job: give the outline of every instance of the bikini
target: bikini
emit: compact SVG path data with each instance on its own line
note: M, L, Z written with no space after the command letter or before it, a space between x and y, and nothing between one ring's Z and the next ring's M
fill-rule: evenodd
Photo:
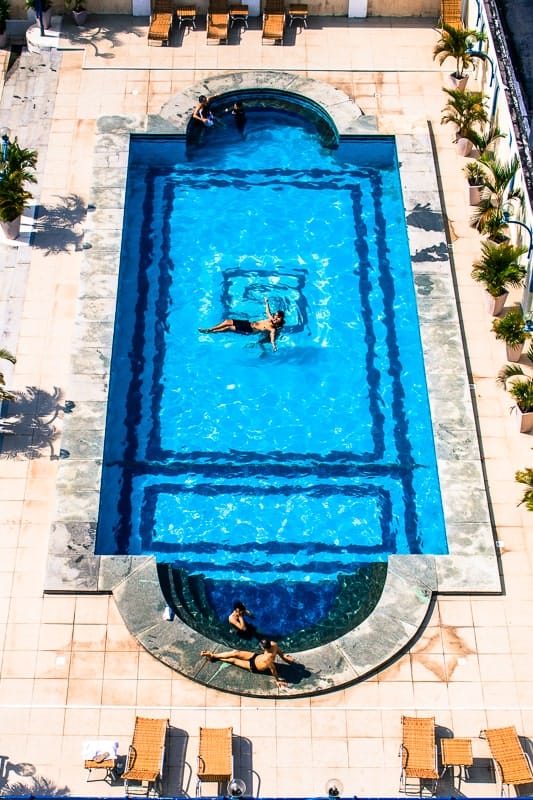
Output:
M260 674L261 671L256 667L256 662L255 664L257 657L261 654L254 654L249 660L250 667L250 671L255 674Z

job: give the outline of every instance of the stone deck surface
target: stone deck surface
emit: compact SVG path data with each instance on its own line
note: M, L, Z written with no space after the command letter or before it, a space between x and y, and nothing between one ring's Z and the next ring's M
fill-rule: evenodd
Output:
M518 505L522 489L514 482L514 470L531 465L531 439L517 433L508 398L495 384L495 375L504 362L503 348L493 337L478 287L470 279L471 263L479 254L479 238L469 227L462 159L455 153L450 130L440 127L444 71L437 70L430 56L438 33L427 20L310 20L309 30L293 34L284 47L262 46L258 21L226 46L206 46L204 29L176 36L170 48L146 47L147 20L113 16L90 19L87 29L64 28L59 51L23 56L7 76L0 104L0 125L8 125L24 145L40 151L33 245L24 231L20 247L1 245L0 293L3 345L17 354L17 365L4 368L9 386L26 393L24 429L12 418L0 470L0 549L0 749L11 764L2 780L15 792L17 781L42 794L58 789L77 795L122 795L122 784L86 783L82 759L83 742L96 738L117 739L122 755L130 744L135 714L169 717L171 733L165 793L192 792L199 726L234 726L235 773L245 778L254 795L319 796L331 776L343 781L346 795L393 796L398 790L401 714L434 716L440 733L472 738L475 764L461 790L467 796L499 796L499 789L488 767L488 748L478 734L484 728L515 723L520 735L533 736L533 683L530 666L533 652L530 515ZM129 633L111 596L44 595L50 525L57 517L57 483L62 443L51 430L59 431L73 385L71 368L94 163L94 147L100 117L111 115L158 115L172 96L216 75L240 70L281 69L319 80L348 94L367 115L376 116L379 132L406 135L432 132L466 345L470 389L476 411L503 589L502 595L438 596L429 603L425 626L401 656L357 684L316 697L290 698L274 692L266 698L241 697L198 684L153 658ZM442 793L452 792L450 781L442 780ZM436 357L434 371L446 366Z

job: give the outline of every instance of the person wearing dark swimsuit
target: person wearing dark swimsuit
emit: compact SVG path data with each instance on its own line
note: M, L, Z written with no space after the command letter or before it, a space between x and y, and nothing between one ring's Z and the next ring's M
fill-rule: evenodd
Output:
M287 663L293 663L295 660L292 656L284 654L276 643L268 639L261 639L260 644L262 649L262 653L254 653L251 651L244 651L234 650L220 653L216 653L207 650L201 651L201 655L210 661L221 661L232 664L255 674L263 674L269 671L275 679L278 686L287 686L286 681L279 678L276 667L275 660L277 656Z
M213 333L232 332L244 334L268 332L273 350L277 351L275 340L278 333L285 323L285 316L283 311L279 310L272 314L269 305L268 298L265 298L265 309L268 316L265 320L253 321L234 319L226 319L214 326L209 328L200 328L199 333Z

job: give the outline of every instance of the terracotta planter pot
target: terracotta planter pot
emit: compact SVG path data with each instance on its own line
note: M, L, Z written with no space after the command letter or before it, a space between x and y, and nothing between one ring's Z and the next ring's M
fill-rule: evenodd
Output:
M524 347L524 343L513 347L506 345L506 357L509 362L518 362L522 354Z
M531 433L533 430L533 412L529 412L523 413L516 407L517 419L518 417L519 431L521 433Z
M508 296L508 291L498 297L494 297L486 291L484 292L485 302L486 306L489 313L493 316L499 316L502 312L505 305L506 300Z
M465 157L469 156L473 148L473 143L469 139L463 138L458 138L456 142L457 150L458 154Z
M464 77L459 78L454 74L449 74L449 82L452 87L461 91L465 90L468 80L468 75L462 76Z
M80 26L84 25L86 21L88 16L88 12L84 9L84 10L77 11L73 10L72 12L74 20L76 25Z
M483 185L470 185L469 183L468 187L469 201L469 205L474 206L479 205L482 195L483 189Z
M16 240L20 234L21 224L21 215L13 220L8 222L0 221L0 225L5 237L10 240Z

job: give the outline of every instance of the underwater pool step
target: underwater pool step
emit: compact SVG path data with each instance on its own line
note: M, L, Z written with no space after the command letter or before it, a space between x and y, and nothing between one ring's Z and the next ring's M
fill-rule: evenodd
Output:
M304 630L298 626L297 630L280 634L285 647L297 650L314 647L317 641L326 641L342 635L364 620L375 606L381 594L387 571L387 565L383 563L356 567L353 573L329 577L334 587L334 603L323 616L317 618L313 624ZM179 618L191 627L206 636L229 647L236 647L236 638L229 628L226 615L229 610L210 600L214 582L201 575L189 575L186 570L167 563L158 565L159 580L167 602ZM228 582L227 576L220 583L220 590L225 598L229 588L235 595L240 582ZM297 595L301 598L301 589L296 588ZM252 588L248 584L247 593Z
M185 569L174 569L171 563L159 563L157 569L161 588L168 606L173 609L179 618L195 630L200 630L204 634L209 637L222 642L232 643L228 636L229 629L227 623L218 619L207 598L205 590L205 582L203 576L189 575Z

